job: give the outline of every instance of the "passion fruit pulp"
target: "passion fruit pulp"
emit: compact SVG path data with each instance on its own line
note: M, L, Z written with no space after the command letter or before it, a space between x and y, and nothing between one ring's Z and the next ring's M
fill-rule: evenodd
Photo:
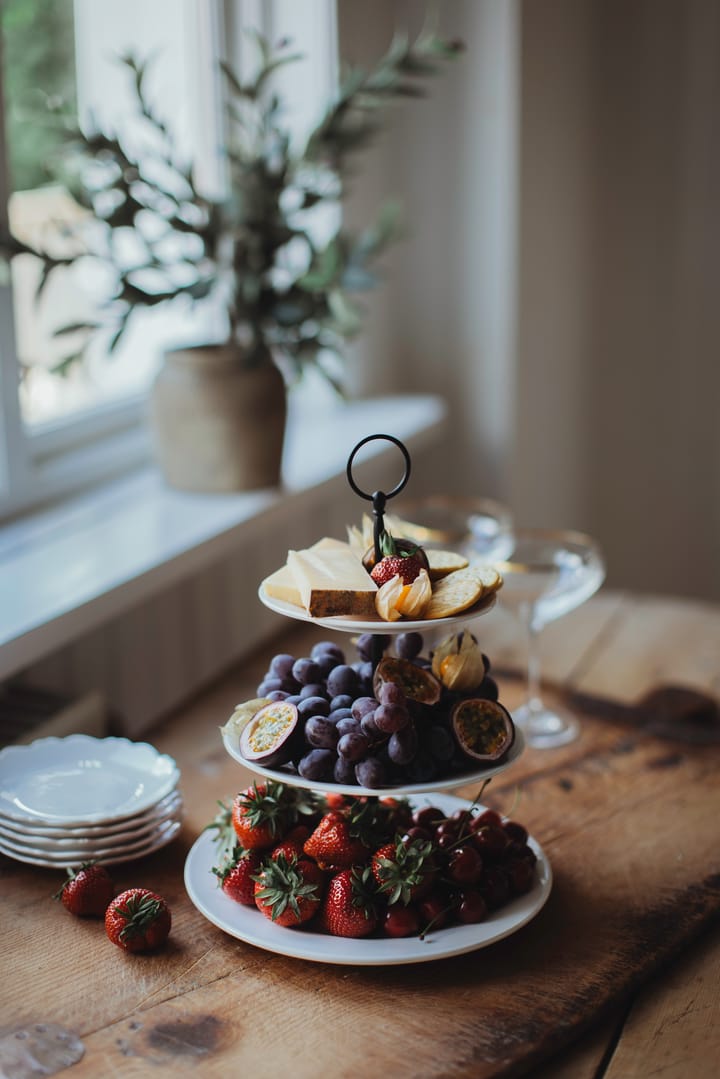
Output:
M269 767L277 767L293 759L300 731L297 707L286 701L277 701L267 704L258 711L242 730L239 746L241 753L246 760Z
M384 657L377 666L373 680L374 693L378 700L383 683L392 683L400 687L408 700L428 705L434 705L439 701L442 688L440 683L430 671L415 665L411 661L393 657Z
M510 749L515 739L515 728L509 712L498 702L480 698L470 698L458 702L452 710L451 717L453 732L458 744L465 755L478 762L491 763L500 761Z

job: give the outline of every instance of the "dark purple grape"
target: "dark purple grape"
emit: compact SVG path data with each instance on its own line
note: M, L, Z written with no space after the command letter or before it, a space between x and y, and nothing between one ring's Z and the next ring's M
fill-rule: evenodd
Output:
M310 684L303 686L299 694L301 699L307 699L313 697L319 697L327 700L327 696L324 685L320 683L310 683Z
M406 766L412 761L418 750L418 738L414 725L410 724L392 734L387 745L388 756L393 763L400 766Z
M335 725L328 718L318 715L314 715L306 720L304 731L306 740L312 747L327 749L334 749L338 742L338 734Z
M347 708L339 708L331 711L330 715L336 723L345 718L352 717L351 709Z
M293 665L296 658L289 654L277 654L271 661L269 670L269 674L276 677L285 678L291 674Z
M287 699L289 695L288 693L282 690L274 690L267 694L267 699L271 701L281 701Z
M310 654L310 658L315 661L318 661L321 655L333 655L336 659L338 663L345 663L345 657L341 647L334 642L330 641L320 641L313 645Z
M360 724L362 732L372 741L376 741L385 737L376 725L374 717L374 709L373 712L367 712L361 719Z
M287 702L296 705L298 705L301 699L300 694L292 694L286 698Z
M282 689L290 694L298 693L301 687L297 681L291 676L282 679Z
M434 758L440 762L447 762L451 760L455 752L456 747L456 743L450 731L445 727L439 724L434 724L430 729L427 738L427 747Z
M381 788L387 783L388 775L386 766L376 757L368 757L355 765L355 775L358 783L362 786L371 789L376 789Z
M296 660L292 667L292 675L300 685L304 686L319 682L321 675L317 664L312 659L306 658L301 658Z
M340 718L340 720L336 723L336 729L339 737L349 733L358 732L361 730L360 725L360 721L351 716Z
M398 657L408 660L414 660L420 653L423 646L423 638L421 634L416 632L399 633L395 641L395 649Z
M389 704L380 704L374 714L374 720L375 724L380 731L386 734L391 734L405 727L410 722L410 716L408 710L404 705Z
M327 690L331 698L338 695L345 694L355 697L357 689L358 676L351 666L341 664L333 669L328 676L327 681Z
M438 774L438 765L429 753L420 749L407 766L407 777L410 782L423 783L433 782Z
M331 712L341 708L351 708L353 704L353 698L348 694L341 694L333 697L330 703Z
M257 697L267 697L269 693L283 688L283 681L279 678L275 677L273 678L267 678L262 681L257 688Z
M379 699L381 704L388 705L404 705L406 701L406 697L404 692L400 686L391 682L384 682L380 688Z
M379 658L382 653L386 650L390 642L390 637L386 634L380 634L362 633L356 642L356 646L357 652L362 661L372 661L375 657Z
M378 703L375 697L368 696L364 696L356 699L351 706L351 712L354 717L360 720L367 714L376 710Z
M359 661L351 665L353 669L356 673L360 682L366 682L373 677L373 664L369 661Z
M493 701L497 701L499 696L499 691L497 683L491 676L486 675L480 685L475 695L479 697Z
M318 669L322 678L326 679L332 670L339 665L339 661L334 654L326 653L322 653L316 661Z
M334 766L334 778L335 782L346 785L354 785L358 783L355 774L355 763L342 757L338 757Z
M338 755L353 761L359 761L368 751L370 744L368 738L360 732L351 732L342 736L337 743L337 749Z
M297 769L300 776L311 781L319 781L327 779L332 775L336 756L333 750L322 748L316 748L311 750L298 762Z
M313 715L327 716L330 711L330 705L326 698L316 696L303 698L301 695L300 702L297 707L299 716L303 719L306 719Z

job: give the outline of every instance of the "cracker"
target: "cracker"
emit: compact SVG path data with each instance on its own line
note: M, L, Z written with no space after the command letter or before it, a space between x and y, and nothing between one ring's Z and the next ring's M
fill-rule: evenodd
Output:
M427 548L425 552L429 565L429 574L432 581L437 581L451 573L466 568L469 561L462 555L452 551Z
M488 565L483 566L479 565L475 565L470 567L476 574L483 584L483 594L493 593L497 591L502 587L503 581L501 574L492 566Z
M436 619L453 616L460 613L475 604L484 594L484 587L481 579L471 566L451 573L433 586L433 594L424 614L424 619Z

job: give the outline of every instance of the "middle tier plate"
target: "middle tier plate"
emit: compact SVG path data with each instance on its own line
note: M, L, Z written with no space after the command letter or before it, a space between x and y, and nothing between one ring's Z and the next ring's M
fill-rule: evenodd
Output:
M308 780L288 768L269 769L248 761L240 754L237 738L223 733L223 744L229 755L253 773L265 778L297 787L329 793L337 793L355 796L369 795L379 797L417 794L441 790L450 790L484 782L507 769L520 757L525 747L522 731L516 728L514 742L503 761L487 768L439 778L423 783L397 785L385 788L367 788L354 784L341 784L333 782Z
M258 593L259 598L266 607L280 615L309 623L331 630L352 633L402 633L414 631L425 632L444 629L470 621L489 612L495 604L495 593L481 599L472 606L459 614L442 618L427 620L417 620L401 619L395 622L385 621L378 616L371 619L359 619L348 615L324 618L313 618L305 608L269 596L261 584Z

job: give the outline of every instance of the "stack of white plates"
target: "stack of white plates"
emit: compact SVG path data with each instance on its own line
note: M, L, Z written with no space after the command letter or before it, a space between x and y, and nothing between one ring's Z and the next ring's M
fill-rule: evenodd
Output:
M96 738L79 734L61 738L44 738L25 746L11 746L0 751L0 852L16 860L45 867L75 866L88 861L110 864L142 857L169 843L181 829L184 802L177 785L181 774L175 761L146 743L132 742L124 738Z

